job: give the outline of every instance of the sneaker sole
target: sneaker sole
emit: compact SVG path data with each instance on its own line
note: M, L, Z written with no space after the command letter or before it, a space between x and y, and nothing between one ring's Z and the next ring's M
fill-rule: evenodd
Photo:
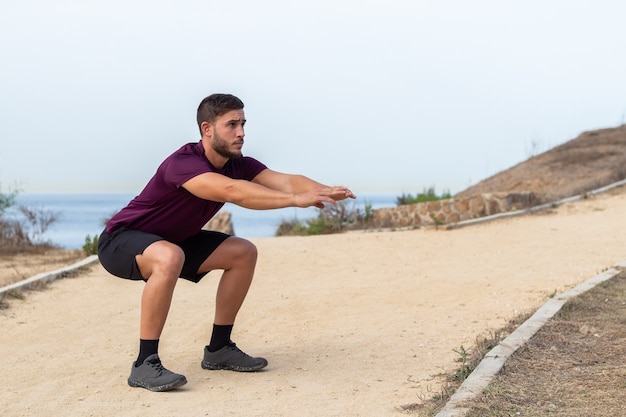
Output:
M263 360L260 364L250 367L239 366L237 365L219 364L203 361L201 363L201 368L209 370L228 370L240 372L253 372L265 368L268 364L267 360Z
M187 382L186 377L182 376L183 377L171 383L162 385L154 386L148 386L143 382L132 378L128 378L128 385L132 387L139 387L155 392L160 392L172 390L177 388L186 384Z

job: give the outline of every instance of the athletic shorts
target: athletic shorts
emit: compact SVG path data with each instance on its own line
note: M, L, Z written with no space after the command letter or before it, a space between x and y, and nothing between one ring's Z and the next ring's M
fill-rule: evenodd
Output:
M156 235L126 228L122 228L112 234L103 231L98 240L98 256L101 263L108 272L118 277L134 280L145 280L139 270L135 257L143 253L146 248L153 243L165 239ZM199 233L181 242L171 242L181 247L186 257L179 277L198 283L208 271L201 274L196 273L200 266L218 246L226 240L230 235L214 231L201 230Z

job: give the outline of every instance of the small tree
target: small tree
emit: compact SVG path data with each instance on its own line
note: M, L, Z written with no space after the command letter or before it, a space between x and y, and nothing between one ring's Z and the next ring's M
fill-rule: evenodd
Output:
M30 231L29 235L31 240L34 242L38 242L42 235L46 232L49 227L59 219L60 213L42 208L34 209L23 206L17 207L30 225Z
M37 243L44 243L38 241L51 225L59 219L60 214L51 210L41 209L34 209L23 206L17 206L18 211L23 217L23 219L17 219L12 216L6 216L7 210L16 206L16 198L19 192L17 188L15 188L6 193L2 191L0 183L0 250L14 251L32 247Z
M6 211L16 205L16 197L18 192L15 188L6 193L2 191L1 182L0 184L0 250L13 250L25 247L31 244L27 234L24 231L21 223L14 219L7 218Z
M0 218L1 220L6 210L15 205L15 200L18 193L16 189L11 190L7 193L2 192L2 185L0 182Z

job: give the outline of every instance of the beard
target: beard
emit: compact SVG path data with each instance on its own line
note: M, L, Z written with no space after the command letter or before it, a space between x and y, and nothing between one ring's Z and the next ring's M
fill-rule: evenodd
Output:
M211 145L214 151L224 158L234 159L242 157L242 153L241 150L236 150L234 151L230 149L229 143L215 132L214 133L212 143Z

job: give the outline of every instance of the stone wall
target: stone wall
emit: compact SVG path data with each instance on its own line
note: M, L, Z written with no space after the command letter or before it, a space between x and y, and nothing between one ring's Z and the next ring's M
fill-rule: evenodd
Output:
M541 203L540 199L533 193L528 192L524 193L492 193L479 195L458 197L448 199L373 210L372 224L376 227L385 228L413 228L443 225L449 225L463 221L511 211L524 210ZM231 213L226 210L219 213L203 227L207 230L215 230L235 236Z
M392 227L404 228L432 226L457 223L463 221L505 212L526 209L540 203L539 199L534 193L527 192L523 193L492 193L479 195L459 197L448 199L373 210L373 221L376 226L385 228Z

